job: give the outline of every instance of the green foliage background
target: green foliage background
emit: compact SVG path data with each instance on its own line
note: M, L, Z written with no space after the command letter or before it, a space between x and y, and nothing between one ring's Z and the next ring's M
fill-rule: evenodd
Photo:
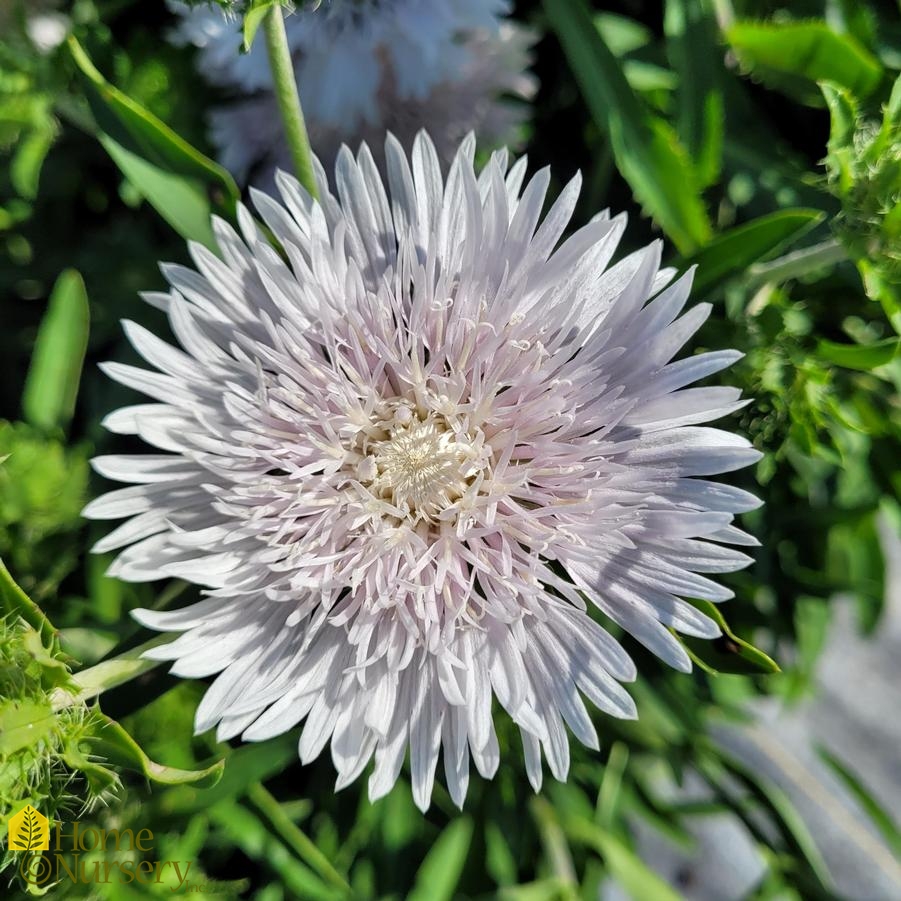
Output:
M726 578L737 598L724 607L728 637L714 644L690 644L699 666L690 677L671 672L625 636L642 674L633 689L641 719L632 723L596 716L603 747L598 754L574 745L571 779L532 796L511 724L499 722L503 764L493 783L475 778L462 814L439 786L427 816L415 810L404 777L388 798L370 805L362 779L336 796L328 756L305 768L297 764L294 733L260 745L224 745L192 734L193 711L204 687L141 666L133 649L151 638L127 617L133 607L186 603L196 592L187 584L126 586L102 575L108 561L86 554L98 534L78 517L84 502L100 490L86 466L90 454L139 449L98 426L105 413L131 400L95 368L104 359L132 360L117 321L127 317L165 334L163 317L138 299L137 291L161 287L157 260L186 262L185 237L209 241L208 212L230 216L239 193L230 176L207 158L204 112L216 98L195 76L191 51L166 43L171 20L163 4L124 0L77 0L63 4L74 40L41 54L26 34L25 2L0 1L0 348L5 370L0 392L0 555L8 568L0 586L0 815L24 801L107 828L152 828L155 859L191 860L210 897L281 899L410 898L416 901L497 897L511 901L593 898L608 877L639 901L681 897L636 854L632 826L642 820L677 843L689 843L691 818L727 810L741 821L768 865L750 899L835 898L834 883L803 822L775 787L728 755L711 736L710 723L742 719L748 699L767 693L796 704L808 693L837 592L854 595L862 631L878 629L886 588L876 518L898 525L901 358L901 16L893 2L718 0L519 2L515 13L539 31L535 69L541 81L526 145L534 167L550 163L559 187L579 167L587 179L577 225L605 206L632 213L625 252L663 234L674 266L698 265L695 298L715 304L696 348L741 348L746 357L722 377L754 399L734 424L766 454L754 471L736 477L767 502L744 521L761 542L754 568ZM68 673L121 654L99 706ZM900 841L892 819L868 793L851 763L836 763L891 845ZM172 881L150 886L95 886L90 897L118 900L171 895ZM692 774L710 789L704 805L674 802L662 786ZM26 892L9 853L5 859L12 892ZM47 726L25 740L20 726L40 714ZM55 691L78 700L58 716ZM50 896L88 897L63 883Z

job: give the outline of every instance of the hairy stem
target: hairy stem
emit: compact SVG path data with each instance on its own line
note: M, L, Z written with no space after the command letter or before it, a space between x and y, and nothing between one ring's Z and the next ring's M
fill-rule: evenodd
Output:
M280 4L276 1L265 16L263 27L276 96L290 153L298 179L313 198L318 197L312 162L312 154L301 106L285 29L283 14Z
M831 238L814 246L791 252L769 262L756 264L749 269L749 276L754 286L767 283L778 283L802 276L821 268L845 261L849 258L845 249L837 239Z

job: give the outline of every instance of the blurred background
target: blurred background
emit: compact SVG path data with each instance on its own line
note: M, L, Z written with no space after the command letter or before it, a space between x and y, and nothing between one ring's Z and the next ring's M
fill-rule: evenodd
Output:
M154 859L192 860L209 896L278 901L297 898L532 899L841 899L901 899L901 725L897 713L901 680L901 554L899 550L901 258L901 12L896 2L707 0L665 2L560 0L491 5L501 28L465 27L450 38L467 52L423 99L386 87L374 120L339 128L327 115L310 121L314 146L327 162L339 144L426 124L451 144L473 127L485 154L498 139L529 155L530 171L550 164L556 193L578 168L586 180L574 227L606 207L631 214L622 254L663 236L672 265L699 264L695 297L715 306L693 349L739 348L746 357L721 377L754 400L731 424L766 454L755 469L733 479L766 501L743 522L760 541L753 568L724 578L737 596L723 607L724 639L689 645L697 666L690 676L674 673L625 636L639 669L637 723L594 717L603 744L599 754L574 744L570 780L532 795L512 724L498 720L503 762L494 782L474 778L462 813L439 786L426 816L414 809L405 777L385 800L369 804L363 778L336 795L330 760L299 766L294 733L258 746L192 735L193 712L205 686L152 670L104 694L99 707L127 733L106 767L89 729L75 739L71 722L38 747L5 738L22 672L46 686L48 662L32 649L17 657L13 579L59 632L57 647L77 670L149 639L127 614L133 607L188 603L198 592L186 584L127 585L103 576L110 560L87 552L104 531L80 519L81 507L103 487L86 462L94 453L137 452L141 445L101 429L102 416L134 399L96 369L101 360L135 361L118 324L125 317L167 336L166 320L137 295L163 286L157 261L188 262L185 237L201 239L210 211L228 216L251 183L265 187L281 157L279 127L252 53L237 73L217 62L216 47L240 48L241 16L159 0L0 0L0 556L7 567L0 673L0 819L28 798L103 828L148 827L155 835ZM52 887L50 897L118 899L172 896L173 883ZM174 769L201 771L222 758L225 775L213 786L178 779ZM13 898L27 891L6 854L3 861ZM22 789L24 769L44 774Z

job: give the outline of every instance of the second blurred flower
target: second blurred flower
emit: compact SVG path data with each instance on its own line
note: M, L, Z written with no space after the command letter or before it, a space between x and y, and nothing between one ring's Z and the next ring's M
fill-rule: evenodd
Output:
M449 161L464 134L475 130L483 144L515 144L538 83L528 71L533 33L508 18L510 2L502 0L327 0L319 5L302 4L286 19L287 33L313 148L328 168L343 142L354 146L364 139L373 147L382 147L385 131L391 131L408 147L419 128L426 127L445 161ZM276 167L291 169L262 40L242 56L240 21L214 6L189 6L179 0L170 0L170 5L181 17L175 40L199 47L198 65L204 78L234 94L234 100L212 111L211 136L223 164L242 182L271 183Z

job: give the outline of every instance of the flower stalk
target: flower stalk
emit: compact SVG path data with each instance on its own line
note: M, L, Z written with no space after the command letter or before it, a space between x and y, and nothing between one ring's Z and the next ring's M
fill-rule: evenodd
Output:
M756 264L750 268L749 274L752 284L756 286L765 283L782 283L788 280L804 276L811 272L849 260L848 253L838 239L830 238L816 245L791 252L769 262Z
M312 161L312 153L294 73L294 68L290 53L281 5L275 2L266 14L263 24L266 46L272 74L275 94L284 126L285 135L298 180L314 199L318 197Z
M100 662L73 675L71 679L77 689L76 693L60 688L55 691L52 698L52 706L55 711L96 698L109 689L120 686L158 666L161 661L142 657L144 652L173 640L170 634L162 634L154 637L147 642L120 655Z

